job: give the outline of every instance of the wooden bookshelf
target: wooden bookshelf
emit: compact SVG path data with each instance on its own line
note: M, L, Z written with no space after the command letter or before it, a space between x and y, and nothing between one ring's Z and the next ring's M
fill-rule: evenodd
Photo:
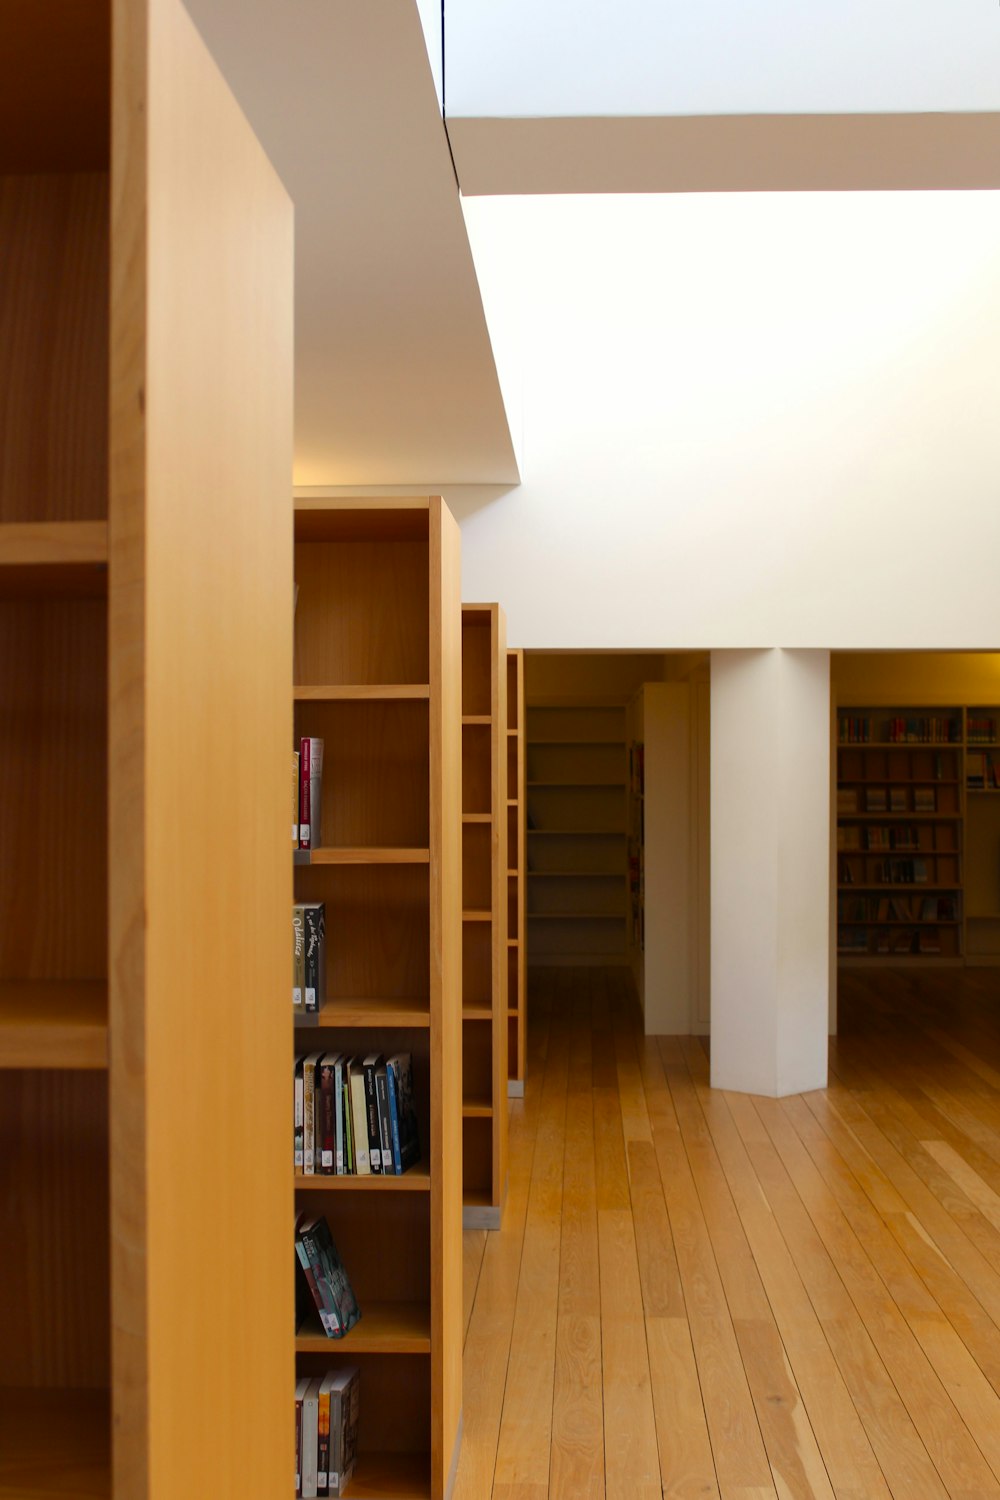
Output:
M363 1371L359 1457L350 1493L378 1500L407 1495L443 1500L460 1432L461 1386L461 910L461 649L458 527L440 499L296 500L294 738L324 738L323 847L294 862L295 898L326 903L327 987L318 1015L295 1019L295 1052L411 1053L422 1162L401 1177L294 1177L296 1206L325 1216L358 1298L362 1318L343 1340L329 1340L312 1318L295 1335L296 1362L300 1376L357 1362Z
M628 913L626 707L624 703L549 702L526 705L527 962L542 965L626 964Z
M291 1183L270 1138L287 1113L287 1079L274 988L287 974L287 936L277 908L290 894L279 778L287 764L291 570L292 207L177 0L39 1L0 12L0 170L2 463L0 467L0 668L5 716L0 781L4 836L0 907L0 1120L2 1281L0 1285L0 1496L234 1494L251 1472L263 1492L280 1493L294 1455L287 1416L293 1361L285 1226ZM235 1279L206 1274L204 1225L223 1222L252 1247Z
M507 736L508 956L508 1093L515 1097L523 1096L526 1073L527 995L527 937L526 924L527 902L527 860L524 815L526 807L526 762L524 653L519 648L507 651L507 690L508 724Z
M965 713L961 707L870 706L861 708L839 707L837 713L837 947L841 961L924 964L961 961L963 954L964 862L964 770Z
M507 1183L508 979L508 686L505 618L498 604L464 604L462 614L463 967L463 1223L466 1228L500 1228ZM483 1024L482 1011L489 1013L490 1025Z

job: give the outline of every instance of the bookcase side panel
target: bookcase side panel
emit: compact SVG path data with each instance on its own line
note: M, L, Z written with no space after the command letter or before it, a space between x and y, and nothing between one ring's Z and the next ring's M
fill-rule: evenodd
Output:
M288 1397L293 1375L292 1279L288 1268L293 1176L287 1146L287 914L291 898L287 805L292 640L291 367L292 210L285 193L178 0L116 3L112 565L112 1106L115 1119L113 1232L121 1250L116 1266L116 1494L234 1493L251 1473L261 1492L282 1493L293 1465ZM133 1123L138 1130L144 1160L123 1133ZM235 1271L220 1274L213 1244Z
M494 1116L493 1183L494 1202L502 1212L507 1186L508 1122L507 1084L508 1074L508 935L509 929L508 874L508 761L507 756L508 692L506 620L503 610L498 604L495 608L491 660L492 759L494 785L492 814L494 874L493 897L493 983L494 1006L493 1023L492 1091Z

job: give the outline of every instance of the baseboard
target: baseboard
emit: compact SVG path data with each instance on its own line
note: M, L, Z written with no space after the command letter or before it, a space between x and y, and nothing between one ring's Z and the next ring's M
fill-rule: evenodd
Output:
M510 1079L508 1082L508 1098L523 1098L525 1091L524 1079Z
M502 1210L499 1206L482 1206L470 1205L463 1207L462 1224L463 1230L476 1229L495 1230L501 1228Z
M453 1451L445 1485L445 1500L451 1500L455 1482L463 1437L464 1419L464 1408L459 1415Z

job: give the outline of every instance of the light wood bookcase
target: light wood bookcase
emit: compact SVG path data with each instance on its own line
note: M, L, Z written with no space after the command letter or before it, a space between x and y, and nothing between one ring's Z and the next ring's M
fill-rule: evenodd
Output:
M627 964L627 802L626 707L622 702L571 702L527 703L528 963L538 965Z
M444 1497L455 1462L460 1431L462 1334L461 1169L461 669L458 527L439 497L358 500L298 499L295 512L295 735L324 738L322 848L295 852L295 896L326 904L327 988L318 1016L295 1021L295 1051L411 1052L423 1161L403 1176L296 1176L297 1207L325 1214L356 1293L363 1317L343 1340L330 1340L309 1320L295 1336L299 1374L355 1363L361 1368L360 1457L350 1493L370 1497Z
M462 665L463 1117L464 1227L499 1228L506 1191L508 1120L508 800L507 701L508 689L505 618L498 604L462 605Z
M524 819L526 792L524 654L522 649L509 649L507 653L507 704L508 708L507 753L508 810L507 815L508 875L508 1093L513 1097L523 1097L526 1072L527 996L526 973L526 923L527 893Z
M289 1392L293 1373L288 1236L293 1194L280 1132L288 1111L280 994L287 978L287 662L291 647L292 207L177 0L44 1L6 6L0 16L0 235L5 270L0 281L0 666L5 711L0 786L4 841L0 954L0 1496L148 1496L218 1494L283 1492L293 1463Z

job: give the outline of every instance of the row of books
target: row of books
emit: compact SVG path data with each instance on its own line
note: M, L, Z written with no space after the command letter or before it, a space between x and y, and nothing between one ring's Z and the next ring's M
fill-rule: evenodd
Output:
M887 884L911 884L926 883L928 879L928 864L925 858L874 860L860 880L855 880L855 872L848 859L841 859L839 879L842 884L868 883Z
M297 1325L301 1324L309 1309L315 1309L324 1333L330 1338L343 1338L362 1316L345 1267L334 1242L325 1216L298 1213L295 1220L295 1247L298 1276L296 1287Z
M305 849L316 848L322 844L322 788L324 749L324 739L315 737L302 737L298 750L292 751L292 847Z
M839 816L848 816L862 811L869 812L933 813L937 811L937 794L934 786L893 787L878 786L869 786L862 788L839 788L837 794L837 810Z
M960 743L962 736L961 718L955 716L929 715L894 715L884 718L876 718L870 715L843 715L838 717L838 737L841 744L888 743Z
M921 838L926 839L929 848L933 837L933 825L925 825L923 829L914 825L900 824L889 826L873 825L863 826L849 824L837 826L837 846L839 850L871 850L884 849L917 850L921 848Z
M969 743L997 744L998 740L997 730L998 724L997 717L968 712L966 722L966 738Z
M879 897L841 896L838 900L838 921L851 923L865 922L880 923L953 922L958 920L958 899L955 895L944 894L935 896L893 897Z
M292 989L293 1013L317 1013L321 1007L326 991L326 928L325 903L321 902L293 903L292 914L293 980Z
M322 1376L300 1378L295 1389L295 1424L296 1446L295 1495L305 1500L326 1496L335 1497L344 1495L355 1468L360 1407L360 1370L354 1366L328 1371Z
M982 752L969 752L966 758L966 782L968 790L987 790L1000 789L1000 760L996 760L993 756Z
M838 929L838 953L848 954L904 955L909 954L934 955L942 953L940 929L932 927L885 929L873 932L869 927L857 927L843 927Z
M379 1053L353 1057L339 1051L296 1056L294 1070L294 1167L302 1175L402 1175L420 1161L419 1134L413 1099L412 1054L401 1053L386 1057Z

